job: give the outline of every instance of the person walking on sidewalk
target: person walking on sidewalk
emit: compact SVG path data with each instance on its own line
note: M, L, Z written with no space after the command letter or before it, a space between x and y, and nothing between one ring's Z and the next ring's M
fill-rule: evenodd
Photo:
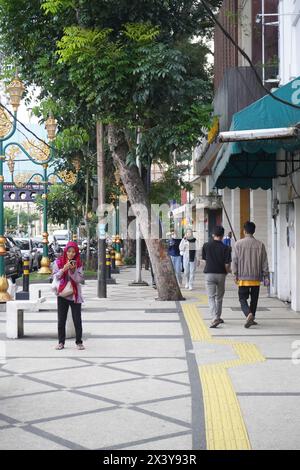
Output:
M172 261L177 280L179 284L180 286L182 281L181 264L181 258L179 246L180 246L181 240L177 238L175 231L173 231L172 230L170 239L168 241L168 253Z
M254 238L256 226L253 222L247 221L244 225L244 238L236 242L233 249L232 270L235 277L235 281L238 286L238 292L241 308L246 318L245 329L253 325L257 325L255 318L259 295L260 284L263 279L265 285L269 285L269 271L267 255L265 245L260 241ZM248 299L250 295L250 307L248 304Z
M64 349L66 334L66 323L69 307L71 307L73 321L76 333L76 341L77 349L81 350L85 349L82 342L82 330L81 307L83 300L81 292L81 287L80 283L83 279L83 270L77 243L73 242L68 242L61 257L54 262L53 271L53 277L54 287L57 297L58 323L58 344L55 348L59 350Z
M224 229L222 226L216 226L213 235L213 239L203 245L202 252L202 259L206 262L204 270L205 276L205 283L208 296L209 306L212 322L210 326L212 328L216 328L221 323L225 323L221 317L222 313L222 306L225 289L225 282L227 273L230 272L231 254L231 248L223 243Z
M179 246L180 254L183 258L183 262L185 281L185 288L191 290L193 289L193 285L195 273L196 263L196 239L193 235L193 230L190 228L188 228L183 239L181 241Z
M232 245L232 233L233 232L229 231L226 237L223 238L223 241L224 245L231 247Z

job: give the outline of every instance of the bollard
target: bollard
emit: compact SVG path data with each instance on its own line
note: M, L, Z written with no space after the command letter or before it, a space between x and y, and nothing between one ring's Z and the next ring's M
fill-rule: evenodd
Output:
M106 274L107 280L111 280L111 260L110 253L108 248L106 248Z
M115 258L116 265L117 267L125 265L124 264L122 259L121 250L121 240L119 236L120 235L116 235L115 237L115 241L114 246L116 251Z
M116 267L115 257L115 253L116 254L114 249L113 248L110 250L111 262L111 273L116 274L118 274L120 272L119 268Z
M109 284L115 284L116 282L116 280L111 277L111 260L110 253L108 248L106 248L106 283Z
M30 275L29 268L29 257L30 256L26 255L23 258L23 290L19 292L16 293L16 300L28 300L30 299L29 292L29 273Z

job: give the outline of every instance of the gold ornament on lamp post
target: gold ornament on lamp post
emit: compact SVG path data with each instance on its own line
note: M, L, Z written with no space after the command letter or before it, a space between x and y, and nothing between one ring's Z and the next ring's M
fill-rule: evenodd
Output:
M121 241L119 233L120 227L119 202L120 204L120 180L121 182L120 170L117 168L114 174L117 187L117 193L115 197L116 207L115 205L116 213L116 233L114 238L115 254L115 263L116 267L122 266L124 265L123 258L121 252Z
M81 167L81 161L79 157L77 156L73 158L72 163L77 173L78 173Z
M7 88L7 91L10 96L10 101L14 111L13 120L11 121L7 113L1 109L0 116L0 187L1 191L0 210L0 301L5 302L11 300L11 296L7 293L8 287L8 282L6 278L5 262L6 246L5 247L6 241L4 234L5 230L4 223L4 213L3 186L4 182L3 169L3 164L5 160L5 153L3 143L12 137L16 130L17 119L16 116L22 95L24 91L24 86L17 76L16 76Z
M16 113L20 103L25 88L23 84L19 79L17 75L7 87L7 91L10 97L10 101L14 111Z
M13 178L13 176L15 166L15 162L14 160L10 158L7 162L7 164L9 168L9 170Z
M50 141L54 140L54 139L56 135L57 122L56 121L52 115L50 115L45 124L46 130L47 130L48 138Z

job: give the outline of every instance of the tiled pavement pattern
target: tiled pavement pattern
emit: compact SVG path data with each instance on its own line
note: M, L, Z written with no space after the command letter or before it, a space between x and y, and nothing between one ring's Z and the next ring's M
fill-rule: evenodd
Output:
M101 300L95 298L96 281L88 281L84 287L85 303L83 316L85 351L77 351L72 340L67 341L65 351L55 351L56 337L56 312L27 313L24 339L6 341L7 362L0 370L0 449L123 449L191 449L193 440L191 412L191 388L182 325L182 314L174 302L155 302L157 292L151 287L129 287L127 283L134 278L134 271L123 269L118 278L118 285L108 286L109 298ZM0 314L1 339L4 339L5 313ZM52 296L49 285L38 286L43 295ZM147 272L143 275L149 277Z
M209 371L210 365L226 363L225 391L231 387L232 399L240 410L240 418L251 449L283 448L299 449L300 395L300 367L291 363L292 342L298 339L300 331L299 315L277 300L268 298L264 290L259 305L261 309L258 313L259 326L246 330L238 305L235 286L229 281L224 304L224 326L208 331L209 317L202 274L197 276L196 289L192 292L183 291L187 301L182 303L155 301L156 291L150 287L129 287L128 282L134 278L134 269L125 268L116 277L118 284L108 286L108 299L99 300L95 297L96 281L88 281L84 287L85 302L83 316L86 351L77 351L72 340L68 340L64 351L55 351L56 335L56 313L52 311L26 314L25 335L23 339L6 341L6 363L0 365L0 449L155 449L168 450L217 448L228 423L221 396L215 396L214 389L201 371ZM196 309L196 338L184 316L185 308ZM264 362L247 363L247 343L251 343L249 349L264 358ZM0 313L0 339L5 340L5 313ZM48 284L41 286L42 294L53 298ZM214 405L215 421L208 418L207 407ZM149 273L143 270L143 277L150 281ZM218 410L224 415L222 420L218 418ZM223 368L217 378L222 380Z

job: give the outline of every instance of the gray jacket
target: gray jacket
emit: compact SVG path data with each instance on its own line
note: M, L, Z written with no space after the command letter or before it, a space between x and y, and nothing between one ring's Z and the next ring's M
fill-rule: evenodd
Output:
M269 271L267 255L265 245L250 235L246 235L246 237L236 242L233 248L232 263L232 272L239 280L262 280L264 277L269 276Z

